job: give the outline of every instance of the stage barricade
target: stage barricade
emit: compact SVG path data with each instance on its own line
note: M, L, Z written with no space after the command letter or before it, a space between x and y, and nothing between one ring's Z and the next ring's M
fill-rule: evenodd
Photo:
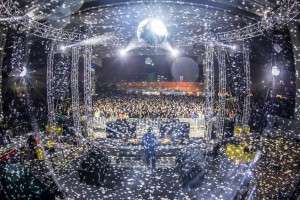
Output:
M158 133L159 132L159 128L161 124L169 121L171 119L167 118L129 118L125 120L127 120L131 123L135 123L136 127L137 135L143 135L146 129L151 126L153 128L154 132ZM202 118L177 118L180 122L184 123L188 123L190 126L190 130L196 132L203 131L205 128L205 122L204 117L200 117ZM107 118L103 117L96 117L93 119L94 123L94 129L97 130L105 130L108 123L112 123L117 121L118 117L111 117Z

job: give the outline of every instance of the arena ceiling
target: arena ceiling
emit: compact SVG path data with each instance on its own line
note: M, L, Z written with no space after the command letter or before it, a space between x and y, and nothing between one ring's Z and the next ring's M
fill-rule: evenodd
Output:
M55 0L51 1L47 0L18 0L19 6L27 16L29 16L34 20L38 21L52 27L68 31L85 34L88 38L95 37L101 38L112 37L121 38L127 41L136 41L136 31L139 23L144 19L153 17L160 18L166 25L168 32L167 40L179 40L185 37L193 37L201 35L208 31L215 33L228 31L244 27L259 21L269 12L277 9L283 1L276 0L201 0L175 1L157 0L153 1L117 0ZM109 46L101 46L101 41L99 45L94 46L94 56L99 57L115 57L121 47ZM161 48L137 47L130 52L133 54L147 55L156 54L164 54L168 53L165 49ZM180 47L180 53L186 55L198 55L203 53L203 45L196 44L188 47Z

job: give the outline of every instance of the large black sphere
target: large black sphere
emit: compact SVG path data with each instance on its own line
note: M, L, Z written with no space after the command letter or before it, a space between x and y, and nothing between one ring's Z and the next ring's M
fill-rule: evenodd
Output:
M160 20L156 19L146 19L139 24L137 31L137 36L140 43L147 46L156 47L162 44L165 40L167 36L167 30L165 26Z

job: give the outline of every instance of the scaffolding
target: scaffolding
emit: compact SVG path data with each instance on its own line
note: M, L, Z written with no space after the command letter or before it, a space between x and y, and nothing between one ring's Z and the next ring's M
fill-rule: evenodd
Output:
M86 130L87 136L91 134L93 130L93 121L92 102L92 82L91 71L92 71L91 67L92 51L92 46L90 45L86 45L84 51L84 103L85 107L86 125Z
M78 72L79 54L79 48L77 47L72 47L72 56L71 75L71 86L72 104L72 109L74 125L74 129L77 131L81 130L80 129L80 120L79 103L79 99L78 80Z
M272 29L275 26L281 26L288 23L300 14L300 2L297 0L284 0L281 5L277 10L273 10L269 15L258 22L241 28L230 31L218 33L214 34L214 40L209 41L227 42L240 41L259 36L264 34L268 30ZM13 0L0 0L0 15L2 19L7 18L6 22L14 22L22 26L26 31L30 30L32 35L56 41L61 41L69 43L77 43L85 39L89 38L87 35L66 31L48 26L32 19L20 10L16 5ZM169 42L172 46L191 46L195 44L208 42L209 38L204 34L194 37L184 37L179 40L174 40L170 39ZM122 47L127 46L130 40L129 38L117 36L119 38L108 38L100 44L103 46L111 46ZM92 37L98 37L96 34Z
M226 74L226 58L225 60L226 53L224 48L220 48L219 50L218 48L218 54L217 54L219 70L219 91L218 95L219 99L218 120L218 132L219 136L223 138L224 136L224 124L225 118L226 98L227 93L226 88L227 83Z
M245 75L245 83L246 95L244 98L243 108L242 125L248 125L250 118L250 67L249 52L249 48L247 44L243 44L243 48L242 52L243 56L243 63Z
M54 52L54 45L55 44L51 43L49 48L47 60L47 97L48 115L48 122L51 128L52 133L53 132L55 128L56 124L55 116L54 101L53 82L54 79L53 74L53 70Z
M206 43L205 46L205 93L206 97L205 108L205 122L206 130L205 137L208 141L209 140L211 139L212 125L212 120L213 114L214 108L213 110L214 102L214 92L215 94L214 87L214 64L213 59L214 51L214 47L212 43Z

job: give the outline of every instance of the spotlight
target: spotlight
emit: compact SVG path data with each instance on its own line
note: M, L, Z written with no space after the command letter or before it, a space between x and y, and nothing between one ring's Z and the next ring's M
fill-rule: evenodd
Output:
M235 44L231 46L231 48L233 51L237 51L238 49L238 45Z
M177 56L178 54L178 50L174 49L171 49L171 53L173 56Z
M58 52L63 53L65 53L67 49L67 46L63 45L65 44L60 44L57 48Z
M280 70L277 66L273 66L271 71L273 76L278 76L280 74Z
M27 72L26 66L25 68L24 66L20 74L18 75L21 77L22 77L26 76Z
M125 56L127 52L125 49L121 49L123 50L120 50L120 54L121 56Z

